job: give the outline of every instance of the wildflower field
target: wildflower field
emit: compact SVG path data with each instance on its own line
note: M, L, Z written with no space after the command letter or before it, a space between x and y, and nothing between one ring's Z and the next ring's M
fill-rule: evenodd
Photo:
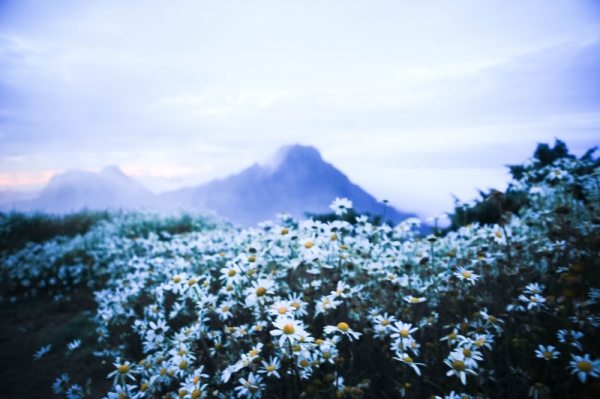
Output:
M469 206L459 206L453 217L453 229L419 235L420 220L411 218L395 226L376 224L367 216L358 216L352 224L343 218L353 203L335 198L331 208L340 218L326 223L313 219L296 221L281 213L277 223L266 222L250 229L238 229L207 215L166 219L147 214L102 215L81 231L16 246L3 252L1 282L2 308L32 312L31 306L45 306L52 311L73 306L79 309L69 334L56 335L27 356L34 365L53 355L48 392L60 397L155 398L485 398L600 398L600 162L588 153L583 158L561 157L544 166L535 157L520 166L507 192L494 192L476 206L492 207L499 216L493 224L468 221ZM9 238L14 219L5 214L0 221L0 233ZM508 199L518 193L522 200L517 212L507 209Z

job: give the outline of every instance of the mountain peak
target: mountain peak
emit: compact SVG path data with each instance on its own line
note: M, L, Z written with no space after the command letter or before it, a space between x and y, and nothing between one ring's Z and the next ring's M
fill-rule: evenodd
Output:
M305 146L297 144L281 147L276 153L269 163L265 166L273 172L278 169L283 165L312 164L317 164L323 162L323 160L318 150L312 146Z
M114 165L110 165L105 167L100 171L100 175L107 176L117 177L122 178L127 178L127 176L118 166Z
M311 146L305 146L297 144L296 145L284 146L278 151L278 155L284 160L288 162L301 161L322 161L322 158L319 152L315 147Z

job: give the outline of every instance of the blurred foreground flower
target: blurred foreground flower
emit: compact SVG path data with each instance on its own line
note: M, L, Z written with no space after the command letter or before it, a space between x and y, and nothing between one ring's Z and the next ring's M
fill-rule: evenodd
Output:
M330 210L331 208L335 213L335 214L339 216L343 215L348 212L347 211L353 207L353 205L352 201L351 201L346 198L337 198L336 196L336 198L330 206Z

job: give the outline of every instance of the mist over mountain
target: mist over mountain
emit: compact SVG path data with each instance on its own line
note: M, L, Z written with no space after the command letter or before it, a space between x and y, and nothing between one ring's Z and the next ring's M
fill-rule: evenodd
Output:
M323 160L318 150L309 146L294 145L281 148L269 165L255 164L237 174L197 186L155 195L126 175L116 166L104 168L100 173L77 171L70 171L54 176L36 199L0 204L0 210L42 211L54 213L67 213L83 209L98 210L131 210L142 209L162 211L186 210L213 211L234 223L249 226L265 220L274 219L277 213L286 212L297 218L302 218L307 213L331 213L329 206L335 197L346 197L353 201L355 210L360 213L383 214L384 205L360 187L352 182L342 172ZM396 223L415 214L403 213L388 205L384 217Z
M318 150L309 146L294 145L285 147L279 150L272 164L264 166L256 164L237 174L220 180L216 180L192 189L187 189L161 194L163 200L185 207L199 206L213 210L232 221L246 225L252 225L265 220L273 218L276 213L286 212L297 218L304 217L306 212L313 213L331 213L329 206L335 197L346 197L353 201L355 209L359 212L367 212L377 216L382 214L384 205L357 185L352 183L342 172L323 160ZM389 206L386 211L386 219L398 222L413 215L400 212Z
M109 166L97 173L73 170L53 176L37 198L0 205L0 210L41 211L52 213L68 213L84 209L95 210L130 210L156 207L156 196L126 175L117 166Z

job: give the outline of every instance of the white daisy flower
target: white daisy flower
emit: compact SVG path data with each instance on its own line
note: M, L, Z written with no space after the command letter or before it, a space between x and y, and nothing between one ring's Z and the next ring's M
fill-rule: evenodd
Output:
M472 284L476 283L475 282L479 277L479 275L475 274L468 270L463 267L458 267L456 273L455 271L454 275L461 280L466 280Z
M581 350L582 350L581 342L577 341L585 335L580 332L572 330L570 332L566 330L558 330L557 335L559 342L569 344Z
M550 345L546 347L545 347L541 345L538 346L539 350L535 350L536 357L539 358L546 360L555 359L557 359L560 352L553 350L556 348Z
M407 302L413 304L421 303L427 300L423 297L414 297L411 295L407 295L409 296L404 296L403 299Z
M456 375L461 381L466 386L466 378L467 374L475 375L477 374L475 371L468 367L466 363L464 362L465 358L464 354L461 352L452 352L447 359L443 361L452 369L447 372L447 376Z
M589 354L584 354L584 356L579 356L572 354L573 359L570 363L568 367L572 369L570 374L576 374L582 383L585 383L588 375L592 376L597 378L600 374L600 359L592 361Z
M394 323L391 330L395 333L391 334L391 338L397 338L399 337L403 339L407 339L412 338L410 334L418 330L418 327L412 327L412 324L404 323L399 321Z
M46 346L42 346L34 355L33 354L34 360L39 360L40 358L51 350L51 344L50 344Z
M400 361L409 366L415 371L417 375L421 376L421 372L418 366L425 366L425 364L419 363L414 363L413 359L409 356L407 354L403 354L400 356L394 357L392 358Z
M280 374L276 371L280 368L281 364L281 363L280 359L271 356L269 360L269 362L262 361L263 368L258 371L260 373L265 374L270 377L271 376L275 376L280 379Z
M362 335L361 333L355 332L351 329L350 329L348 324L344 322L341 322L336 325L338 326L333 326L329 325L324 327L324 331L326 334L339 333L343 334L347 336L352 342L352 338L357 339L359 339L360 335Z
M301 321L296 320L292 318L286 317L281 317L272 323L276 329L270 331L270 334L275 337L280 336L279 344L282 348L287 339L292 346L295 341L299 340L304 332Z
M347 211L353 207L353 205L352 201L351 201L346 198L337 198L337 196L330 206L330 210L331 208L335 213L335 214L339 216L344 215Z

